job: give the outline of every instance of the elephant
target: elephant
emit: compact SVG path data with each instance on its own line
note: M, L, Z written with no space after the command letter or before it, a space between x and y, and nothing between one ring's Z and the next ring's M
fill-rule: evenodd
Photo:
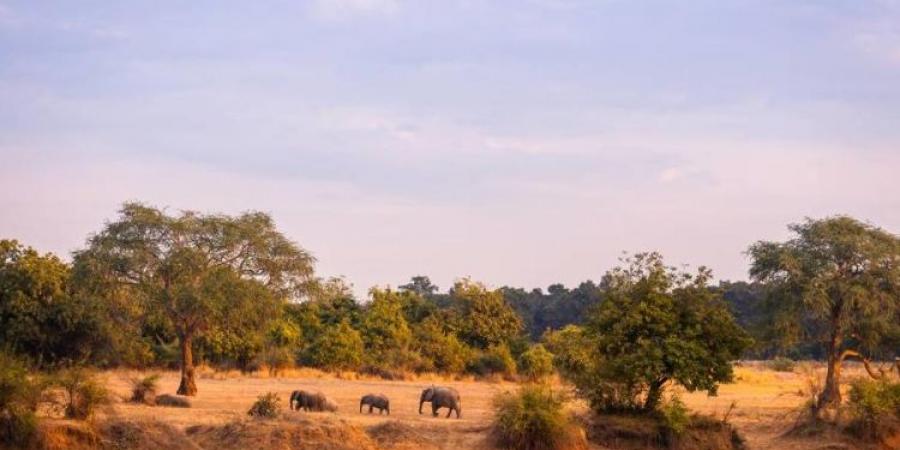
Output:
M442 407L448 408L447 418L449 418L452 412L456 411L456 417L460 419L461 413L461 406L460 395L454 388L448 387L440 387L432 386L423 390L420 397L419 414L422 414L422 406L424 402L430 402L432 407L432 413L434 417L438 416L438 410Z
M336 403L320 392L310 392L301 390L297 390L291 394L289 406L291 410L320 411L325 411L336 412L338 408Z
M390 414L390 401L384 394L369 394L364 396L360 400L360 412L361 414L364 405L369 405L368 413L372 413L374 408L379 410L379 414L384 413Z

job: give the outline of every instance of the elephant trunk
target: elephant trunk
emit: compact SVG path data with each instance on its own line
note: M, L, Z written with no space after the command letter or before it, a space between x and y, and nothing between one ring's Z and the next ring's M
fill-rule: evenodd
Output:
M422 407L425 401L425 395L423 394L420 398L419 409L418 411L421 416L422 413Z
M360 403L359 408L359 412L362 413L363 406L365 402L365 400L361 400Z

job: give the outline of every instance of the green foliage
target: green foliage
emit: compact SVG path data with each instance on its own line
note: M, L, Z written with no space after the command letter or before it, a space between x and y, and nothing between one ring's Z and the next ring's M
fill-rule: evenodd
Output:
M819 398L819 406L838 405L841 399L839 374L844 352L849 349L862 353L880 353L882 357L897 356L897 346L891 347L885 337L900 335L900 302L896 301L900 284L900 237L844 215L818 220L808 219L804 222L789 226L795 237L785 242L758 242L749 248L752 263L750 273L754 280L768 284L770 291L768 307L773 330L786 347L804 341L825 343L824 350L829 366L823 391Z
M505 299L502 292L498 290L489 290L482 284L463 279L455 284L451 292L458 314L454 325L459 337L465 342L474 347L483 349L508 342L521 333L523 326L520 318Z
M273 392L269 392L265 394L260 395L248 411L248 415L255 418L274 419L278 417L281 411L280 400L277 394Z
M23 363L7 352L0 352L0 445L5 444L20 448L25 448L35 435L37 420L35 413L41 393L41 386L28 378L27 368Z
M580 437L570 419L565 413L563 396L552 392L549 387L536 385L522 386L517 393L502 393L494 399L495 420L493 435L501 448L531 450L546 450L576 448L581 447L582 443Z
M770 369L774 371L781 372L793 372L795 368L796 364L794 360L784 357L777 357L773 359L766 362L766 366Z
M505 298L521 317L528 334L532 340L538 340L547 330L557 330L572 324L582 324L589 311L602 301L603 290L591 280L583 282L573 289L569 289L561 284L550 285L544 293L541 289L534 289L530 291L520 288L503 287L501 290Z
M683 434L691 423L691 419L690 412L686 406L677 395L673 395L669 400L663 403L660 409L660 415L664 428L670 433L675 436L679 436Z
M512 355L508 346L504 344L495 345L481 352L469 363L467 370L472 373L482 376L494 375L495 374L500 375L507 379L513 379L516 373L516 362Z
M849 396L849 404L852 414L852 421L850 425L850 430L860 437L869 440L875 441L889 436L900 431L900 383L883 380L856 380L851 385Z
M750 342L745 332L737 326L724 303L707 285L711 275L707 269L701 267L696 275L679 272L665 265L658 253L644 253L625 259L626 267L616 267L605 275L604 284L607 288L604 301L586 324L583 342L593 343L592 355L581 369L562 371L589 400L594 408L600 410L634 409L638 404L638 396L643 397L642 409L650 412L657 408L667 382L678 383L689 391L703 390L714 396L719 382L729 381L732 376L731 360L737 359Z
M109 404L111 400L109 392L92 371L82 367L71 367L59 371L54 377L54 383L62 388L64 392L64 413L67 418L83 420L90 418L98 407Z
M333 370L350 370L358 368L362 361L364 349L363 341L359 332L350 326L349 319L345 319L336 325L328 325L308 349L305 357L309 364L321 368Z
M130 380L131 384L132 395L130 399L131 402L140 403L155 403L156 394L158 390L158 383L160 378L160 374L152 374L142 377L137 377Z
M97 306L72 293L70 287L70 268L53 254L41 255L32 248L25 247L13 240L0 240L0 344L20 355L26 355L39 365L53 364L66 360L80 360L92 355L103 343L105 337L100 322L105 318Z
M574 380L582 376L596 372L595 366L597 362L597 345L587 333L583 327L575 325L569 325L557 331L549 331L545 333L542 339L547 348L553 355L553 363L557 370L567 379ZM583 384L576 381L576 385Z
M422 370L433 370L444 373L461 373L465 370L467 362L471 359L473 351L459 340L455 335L445 330L440 319L434 315L426 319L421 323L414 327L413 349L421 356Z
M285 299L301 297L309 291L313 260L311 256L277 231L271 218L266 214L253 212L234 217L219 215L204 215L188 211L176 216L168 215L162 210L136 203L125 203L116 221L107 223L103 230L89 238L88 248L75 253L75 266L84 290L110 303L121 302L137 305L134 318L158 316L159 311L181 342L182 383L178 392L193 396L195 391L192 348L194 339L212 330L244 336L261 333L268 329L268 319L272 317Z
M543 379L553 374L553 354L548 351L542 344L536 344L523 353L519 359L519 373L531 381L535 382Z
M371 290L372 301L368 304L363 316L361 330L363 340L366 350L366 362L371 365L399 368L404 368L409 366L411 362L410 347L412 339L412 334L403 313L404 298L415 296L414 293L375 289Z

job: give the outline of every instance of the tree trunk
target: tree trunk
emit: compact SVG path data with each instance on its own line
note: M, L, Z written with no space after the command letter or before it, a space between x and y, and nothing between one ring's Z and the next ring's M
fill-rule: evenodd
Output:
M181 360L181 381L177 393L178 395L191 396L196 395L197 391L195 380L194 365L192 351L192 335L186 334L180 337L182 359Z
M652 382L649 386L647 396L645 401L644 408L647 411L655 411L659 405L662 395L662 388L665 383L665 379Z
M830 406L838 405L841 403L840 380L842 357L838 350L840 343L840 331L836 328L828 344L827 351L827 371L824 389L820 395L816 404L816 409L819 413Z

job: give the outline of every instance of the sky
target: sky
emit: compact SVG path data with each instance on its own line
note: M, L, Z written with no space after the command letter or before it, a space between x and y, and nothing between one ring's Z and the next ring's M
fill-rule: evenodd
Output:
M396 286L421 273L445 290L458 277L470 277L492 286L543 287L598 279L626 252L658 250L674 265L710 266L719 279L746 279L749 261L744 252L753 241L788 239L787 223L845 213L897 233L900 223L900 0L846 1L406 0L330 0L251 2L203 1L0 1L0 236L65 256L77 249L130 199L177 211L188 210L234 214L254 209L270 213L285 234L315 255L320 276L345 276L362 298L371 286Z

